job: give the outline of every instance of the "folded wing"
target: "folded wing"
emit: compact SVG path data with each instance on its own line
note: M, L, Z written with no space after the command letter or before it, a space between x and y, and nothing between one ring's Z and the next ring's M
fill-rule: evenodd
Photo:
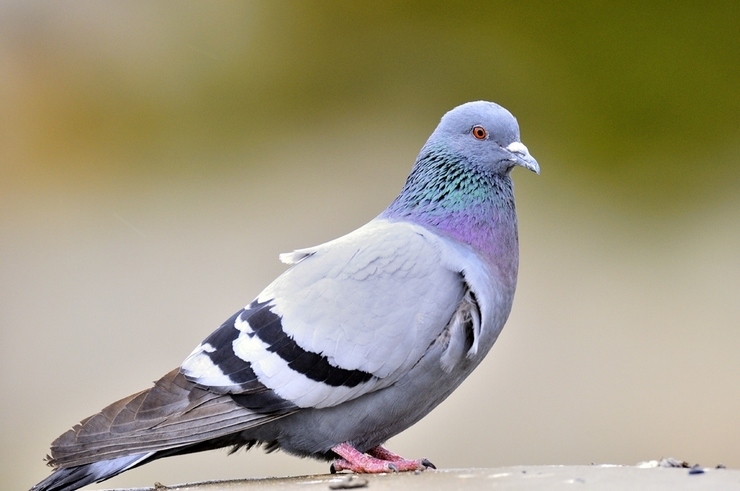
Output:
M441 336L459 310L470 287L463 270L470 265L470 252L416 225L385 220L375 220L352 233L323 245L280 256L293 266L272 283L251 303L205 340L181 366L188 380L215 392L234 394L246 406L257 411L272 407L329 407L391 385L419 361L431 344ZM270 390L270 401L262 392L260 401L253 394L258 385Z

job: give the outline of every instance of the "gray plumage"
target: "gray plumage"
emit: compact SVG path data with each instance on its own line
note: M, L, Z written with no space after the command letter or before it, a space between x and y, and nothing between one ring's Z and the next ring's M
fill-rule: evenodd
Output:
M409 427L443 401L483 359L497 338L509 314L515 290L518 264L517 224L510 170L518 165L539 173L539 166L520 141L517 121L507 110L495 104L481 101L464 104L447 113L422 149L400 195L383 213L360 229L325 244L280 256L291 267L200 344L182 364L144 391L117 402L80 423L53 442L49 463L56 471L32 490L36 491L70 491L159 458L223 447L242 448L260 444L301 456L335 460L333 468L369 472L427 467L428 461L410 461L396 456L380 446L388 439Z

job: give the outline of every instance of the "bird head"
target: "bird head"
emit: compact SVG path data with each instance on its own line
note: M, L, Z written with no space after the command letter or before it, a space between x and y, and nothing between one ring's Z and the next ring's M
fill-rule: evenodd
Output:
M539 174L540 170L538 163L530 154L527 148L520 140L519 126L516 119L509 111L495 103L483 101L476 101L463 104L451 110L443 116L440 123L428 140L425 147L437 147L442 146L451 153L462 157L473 165L487 166L496 173L507 174L515 166L520 166Z

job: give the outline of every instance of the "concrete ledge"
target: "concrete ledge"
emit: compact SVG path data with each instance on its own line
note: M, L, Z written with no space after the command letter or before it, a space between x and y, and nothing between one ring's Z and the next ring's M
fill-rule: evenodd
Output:
M235 491L292 490L308 491L341 489L394 490L446 490L471 489L524 490L597 489L602 490L695 490L740 489L740 470L701 468L673 468L625 466L592 465L588 466L516 466L512 467L428 470L424 472L374 475L332 474L292 477L203 482L168 486L156 483L154 487L115 491Z

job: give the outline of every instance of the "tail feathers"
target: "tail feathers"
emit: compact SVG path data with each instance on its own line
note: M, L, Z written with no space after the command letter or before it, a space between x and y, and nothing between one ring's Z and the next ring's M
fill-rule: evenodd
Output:
M73 467L57 469L48 477L33 487L30 491L73 491L89 484L104 481L138 465L152 456L154 452L150 452L111 459Z
M153 387L113 403L98 413L84 420L53 442L48 464L56 470L43 481L33 487L31 491L73 491L83 486L108 479L127 470L159 458L225 447L251 447L259 442L249 436L249 430L288 415L291 411L263 414L250 410L234 401L230 395L212 393L187 380L176 368L157 381Z
M223 448L231 447L229 454L233 453L242 448L249 449L261 443L255 440L246 440L238 434L232 434L226 436L189 445L164 450L141 453L79 465L68 467L59 467L47 478L33 487L30 491L73 491L89 484L100 482L113 477L123 472L161 458ZM269 452L271 447L267 447Z
M118 462L118 458L155 453L171 450L179 454L183 448L226 437L275 420L285 414L262 414L251 411L238 404L228 395L215 394L203 389L188 381L176 368L157 381L153 387L111 404L100 412L84 420L52 443L50 465L59 469L80 467L97 461Z

